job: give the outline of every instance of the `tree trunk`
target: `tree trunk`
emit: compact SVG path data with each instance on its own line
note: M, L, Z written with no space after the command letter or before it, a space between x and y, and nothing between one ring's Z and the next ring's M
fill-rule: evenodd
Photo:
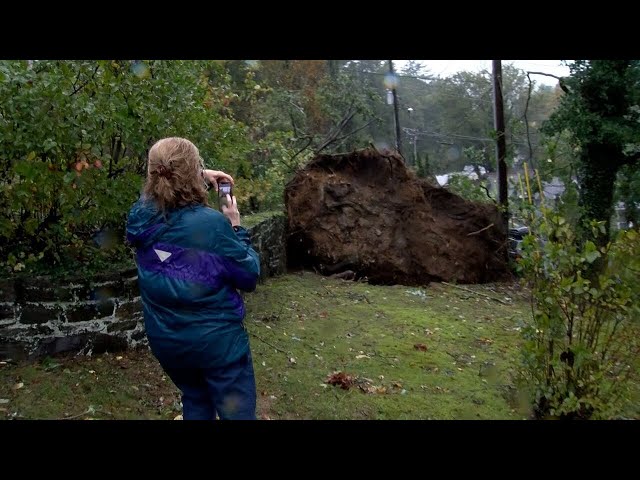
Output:
M617 173L620 164L617 152L613 149L600 145L588 145L582 153L581 167L578 173L580 184L579 204L581 208L579 225L582 241L592 240L599 246L605 246L609 239L610 223L613 212L613 198ZM592 220L603 221L605 226L606 234L594 239L587 222Z

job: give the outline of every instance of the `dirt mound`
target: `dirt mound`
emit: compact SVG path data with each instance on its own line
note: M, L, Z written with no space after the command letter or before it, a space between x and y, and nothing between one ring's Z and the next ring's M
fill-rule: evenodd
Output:
M290 181L285 190L285 200L289 222L287 253L291 267L315 268L325 275L351 270L359 277L366 276L372 283L422 285L434 280L455 281L462 283L480 283L498 280L505 275L507 267L504 257L507 233L501 230L498 210L491 205L469 202L450 192L420 179L406 167L402 158L396 154L383 154L372 148L342 155L321 155L315 158Z

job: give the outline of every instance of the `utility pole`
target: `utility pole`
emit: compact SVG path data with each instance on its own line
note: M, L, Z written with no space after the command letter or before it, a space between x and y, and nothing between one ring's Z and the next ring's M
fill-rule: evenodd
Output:
M498 176L498 196L499 202L503 210L502 215L505 234L508 230L508 198L506 156L506 146L504 116L502 86L502 75L501 60L493 60L493 89L494 111L494 126L497 134L496 145Z
M396 80L392 85L391 91L392 90L394 110L394 120L396 140L396 149L402 156L401 147L401 136L399 120L398 105L396 87ZM391 76L395 77L395 74L392 60L389 60L389 71Z
M406 129L404 130L408 133L411 131L413 134L413 145L414 149L413 160L413 165L416 166L418 165L417 158L417 144L418 130L416 129ZM407 110L410 118L414 109L411 107L407 108Z

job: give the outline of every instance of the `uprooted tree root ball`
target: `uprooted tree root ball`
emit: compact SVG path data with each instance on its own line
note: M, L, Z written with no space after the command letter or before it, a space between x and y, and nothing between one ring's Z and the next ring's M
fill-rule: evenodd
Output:
M366 277L371 283L390 284L423 285L433 281L453 281L461 283L481 283L499 280L507 276L506 247L506 233L501 226L499 213L495 205L471 202L419 178L406 167L402 157L394 153L388 155L370 148L346 154L318 156L296 174L286 187L285 200L289 221L289 229L287 249L290 267L313 268L324 274L334 274L351 270L357 278Z

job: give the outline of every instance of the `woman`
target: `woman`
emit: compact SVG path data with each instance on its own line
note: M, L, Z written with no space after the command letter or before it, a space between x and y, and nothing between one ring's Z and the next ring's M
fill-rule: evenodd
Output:
M149 151L147 179L142 196L130 211L127 224L127 239L135 247L139 284L143 306L146 331L151 349L165 371L182 393L184 419L214 420L217 416L222 419L255 419L256 394L254 374L248 336L243 323L245 311L243 300L237 290L251 291L255 289L260 269L259 257L252 247L248 232L242 227L235 197L228 197L222 213L207 206L207 180L217 188L217 179L234 182L230 176L222 172L204 169L198 150L194 144L184 138L166 138L157 142Z

